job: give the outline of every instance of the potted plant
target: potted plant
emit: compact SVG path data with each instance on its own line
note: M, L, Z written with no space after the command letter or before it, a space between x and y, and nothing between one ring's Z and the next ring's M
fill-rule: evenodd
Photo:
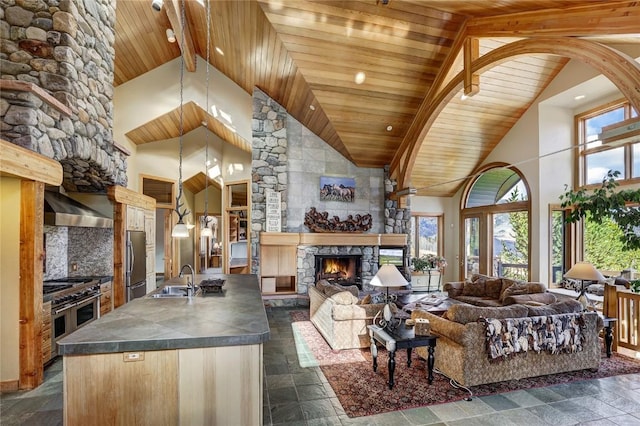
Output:
M606 217L610 217L617 225L622 232L621 240L626 249L631 250L640 248L640 208L636 207L640 200L640 189L617 190L619 184L616 179L620 175L620 171L613 171L609 170L603 180L601 187L590 192L583 188L576 191L571 190L565 185L566 192L560 196L563 208L570 207L574 208L565 219L568 224L576 222L588 215L599 224Z
M423 273L429 270L439 270L447 266L446 258L433 254L426 254L419 257L415 257L411 259L412 269L416 272L421 272Z
M640 279L630 280L630 289L635 293L640 293Z

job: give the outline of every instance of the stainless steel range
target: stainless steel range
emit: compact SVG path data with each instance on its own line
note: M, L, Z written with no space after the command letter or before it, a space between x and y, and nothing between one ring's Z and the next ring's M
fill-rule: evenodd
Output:
M56 341L98 318L100 311L100 280L90 277L75 277L58 280L47 281L43 282L44 301L51 301L51 358L57 356L57 348Z

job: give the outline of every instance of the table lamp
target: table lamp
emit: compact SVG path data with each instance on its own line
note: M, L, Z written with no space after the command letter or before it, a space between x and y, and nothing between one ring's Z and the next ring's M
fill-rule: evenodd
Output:
M581 281L581 289L577 298L583 305L586 311L588 305L590 305L593 310L596 310L593 303L586 295L586 288L583 281L604 281L605 277L589 262L578 262L563 276L566 278L576 279Z
M381 266L377 273L370 282L370 285L377 287L386 287L385 305L382 311L382 317L379 324L383 327L393 328L393 322L392 324L393 315L390 305L395 297L389 295L389 287L399 287L408 285L407 281L397 268L394 265L386 264ZM381 313L379 312L376 317Z

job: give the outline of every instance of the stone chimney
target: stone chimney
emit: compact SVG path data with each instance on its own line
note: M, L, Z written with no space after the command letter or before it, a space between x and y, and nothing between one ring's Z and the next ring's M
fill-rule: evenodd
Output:
M111 0L1 0L0 6L0 137L6 140L59 161L64 169L64 188L73 192L102 192L110 185L127 185L126 158L128 154L113 141L113 102L115 2Z

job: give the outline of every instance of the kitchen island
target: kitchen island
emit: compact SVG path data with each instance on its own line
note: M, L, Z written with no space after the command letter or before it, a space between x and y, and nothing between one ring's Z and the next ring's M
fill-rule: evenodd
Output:
M64 393L64 421L66 425L85 424L118 424L137 425L160 424L219 424L252 425L262 424L263 345L269 338L269 327L256 275L218 275L226 280L222 292L183 297L154 298L150 295L130 302L59 341L59 352L63 355ZM195 275L196 284L213 276ZM165 284L184 283L175 278Z

